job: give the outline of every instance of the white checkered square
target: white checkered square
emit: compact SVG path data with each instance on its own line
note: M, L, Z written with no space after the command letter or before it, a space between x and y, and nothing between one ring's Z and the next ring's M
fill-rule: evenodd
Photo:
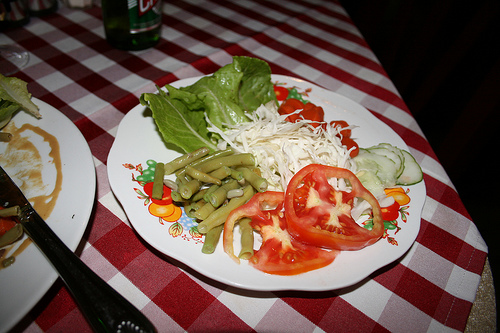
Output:
M276 297L251 297L252 292L247 292L248 296L243 294L243 296L240 291L236 292L232 292L232 288L229 288L218 296L218 300L226 306L246 323L251 327L255 328L273 306L277 300Z
M362 283L357 284L352 287L345 288L338 291L339 297L345 300L360 311L375 321L377 321L381 315L384 308L381 306L374 306L374 304L386 304L391 296L393 294L380 284L371 279L368 279Z
M414 243L409 252L404 258L402 263L412 270L437 286L445 290L445 288L451 275L455 265L451 262L435 253L426 247L418 243Z
M116 289L119 293L134 305L140 310L146 306L150 301L148 297L133 284L122 274L118 273L108 281L109 285Z
M117 268L109 262L106 258L101 255L101 253L88 243L86 243L85 247L80 257L83 262L105 281L107 281L116 275L118 272Z
M60 72L56 71L44 77L38 79L38 83L46 89L53 92L59 89L72 84L74 80L72 80Z
M458 266L454 265L450 278L447 285L446 284L445 290L452 295L458 298L473 302L475 298L476 291L480 281L481 277L480 275L470 272Z

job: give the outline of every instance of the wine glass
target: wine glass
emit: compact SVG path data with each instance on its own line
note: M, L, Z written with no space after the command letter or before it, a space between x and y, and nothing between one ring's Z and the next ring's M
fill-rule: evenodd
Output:
M29 63L29 55L27 51L19 45L9 42L2 38L2 34L0 34L0 73L5 76L8 76L16 73ZM0 31L19 27L28 23L30 19L26 0L0 0Z
M5 76L8 76L14 74L23 68L28 64L29 60L29 53L25 49L18 45L12 44L0 44L0 73Z

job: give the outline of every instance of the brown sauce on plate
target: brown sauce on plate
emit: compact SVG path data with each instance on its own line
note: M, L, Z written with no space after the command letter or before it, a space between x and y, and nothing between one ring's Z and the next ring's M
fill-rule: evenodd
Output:
M23 193L38 193L35 195L28 195L28 199L34 208L43 219L48 219L54 208L62 188L62 179L61 160L59 143L57 138L39 127L28 124L24 124L18 129L13 122L11 122L2 130L12 134L11 140L7 143L1 143L7 145L4 152L0 156L0 164L9 174L13 178L20 180L20 188ZM49 158L51 167L55 168L56 178L54 184L45 184L42 175L43 168L47 167L44 163L40 152L33 142L22 133L29 131L39 136L50 146ZM18 256L31 242L30 238L23 240L20 245L15 247L15 250L12 254L8 254L15 246L6 247L0 254L0 263L8 258ZM5 268L0 264L0 269ZM38 191L31 191L34 189Z

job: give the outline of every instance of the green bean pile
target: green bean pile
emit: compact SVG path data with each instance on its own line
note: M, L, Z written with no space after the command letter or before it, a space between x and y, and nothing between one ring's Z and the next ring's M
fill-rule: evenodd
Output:
M155 174L152 198L161 198L163 194L163 188L164 184L172 190L171 195L173 201L184 206L186 215L198 221L198 231L206 236L202 250L203 253L213 253L220 238L224 223L231 211L244 204L257 192L263 192L267 190L268 184L266 180L260 176L260 171L255 165L255 160L252 154L246 153L236 153L231 149L210 153L209 149L204 147L181 156L165 164L157 162ZM239 257L248 258L253 255L253 230L249 225L249 221L242 221L240 228L242 235L242 251ZM172 181L164 177L175 173L176 180Z

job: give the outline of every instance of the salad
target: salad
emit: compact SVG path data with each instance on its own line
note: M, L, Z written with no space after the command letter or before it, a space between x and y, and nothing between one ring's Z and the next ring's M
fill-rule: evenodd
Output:
M252 266L269 274L288 275L298 274L329 265L343 251L356 251L377 242L384 235L384 209L393 205L396 197L386 191L400 184L408 185L422 180L420 167L409 153L391 145L384 144L361 149L351 137L351 130L355 127L342 121L324 122L322 106L312 104L300 96L281 96L280 91L271 81L271 72L268 64L256 58L234 57L233 63L225 66L211 76L204 77L191 86L180 88L166 87L168 93L160 89L158 94L142 94L141 103L151 109L157 126L165 142L176 146L186 154L176 160L156 164L152 192L156 187L156 200L165 200L168 195L176 205L182 205L186 213L199 223L197 228L205 237L203 252L210 253L222 234L224 250L233 260L247 259ZM239 228L241 235L241 253L235 256L233 246L235 225ZM254 249L254 237L256 233L260 236L260 248ZM165 180L165 175L175 175L175 181ZM212 202L215 191L223 194Z

